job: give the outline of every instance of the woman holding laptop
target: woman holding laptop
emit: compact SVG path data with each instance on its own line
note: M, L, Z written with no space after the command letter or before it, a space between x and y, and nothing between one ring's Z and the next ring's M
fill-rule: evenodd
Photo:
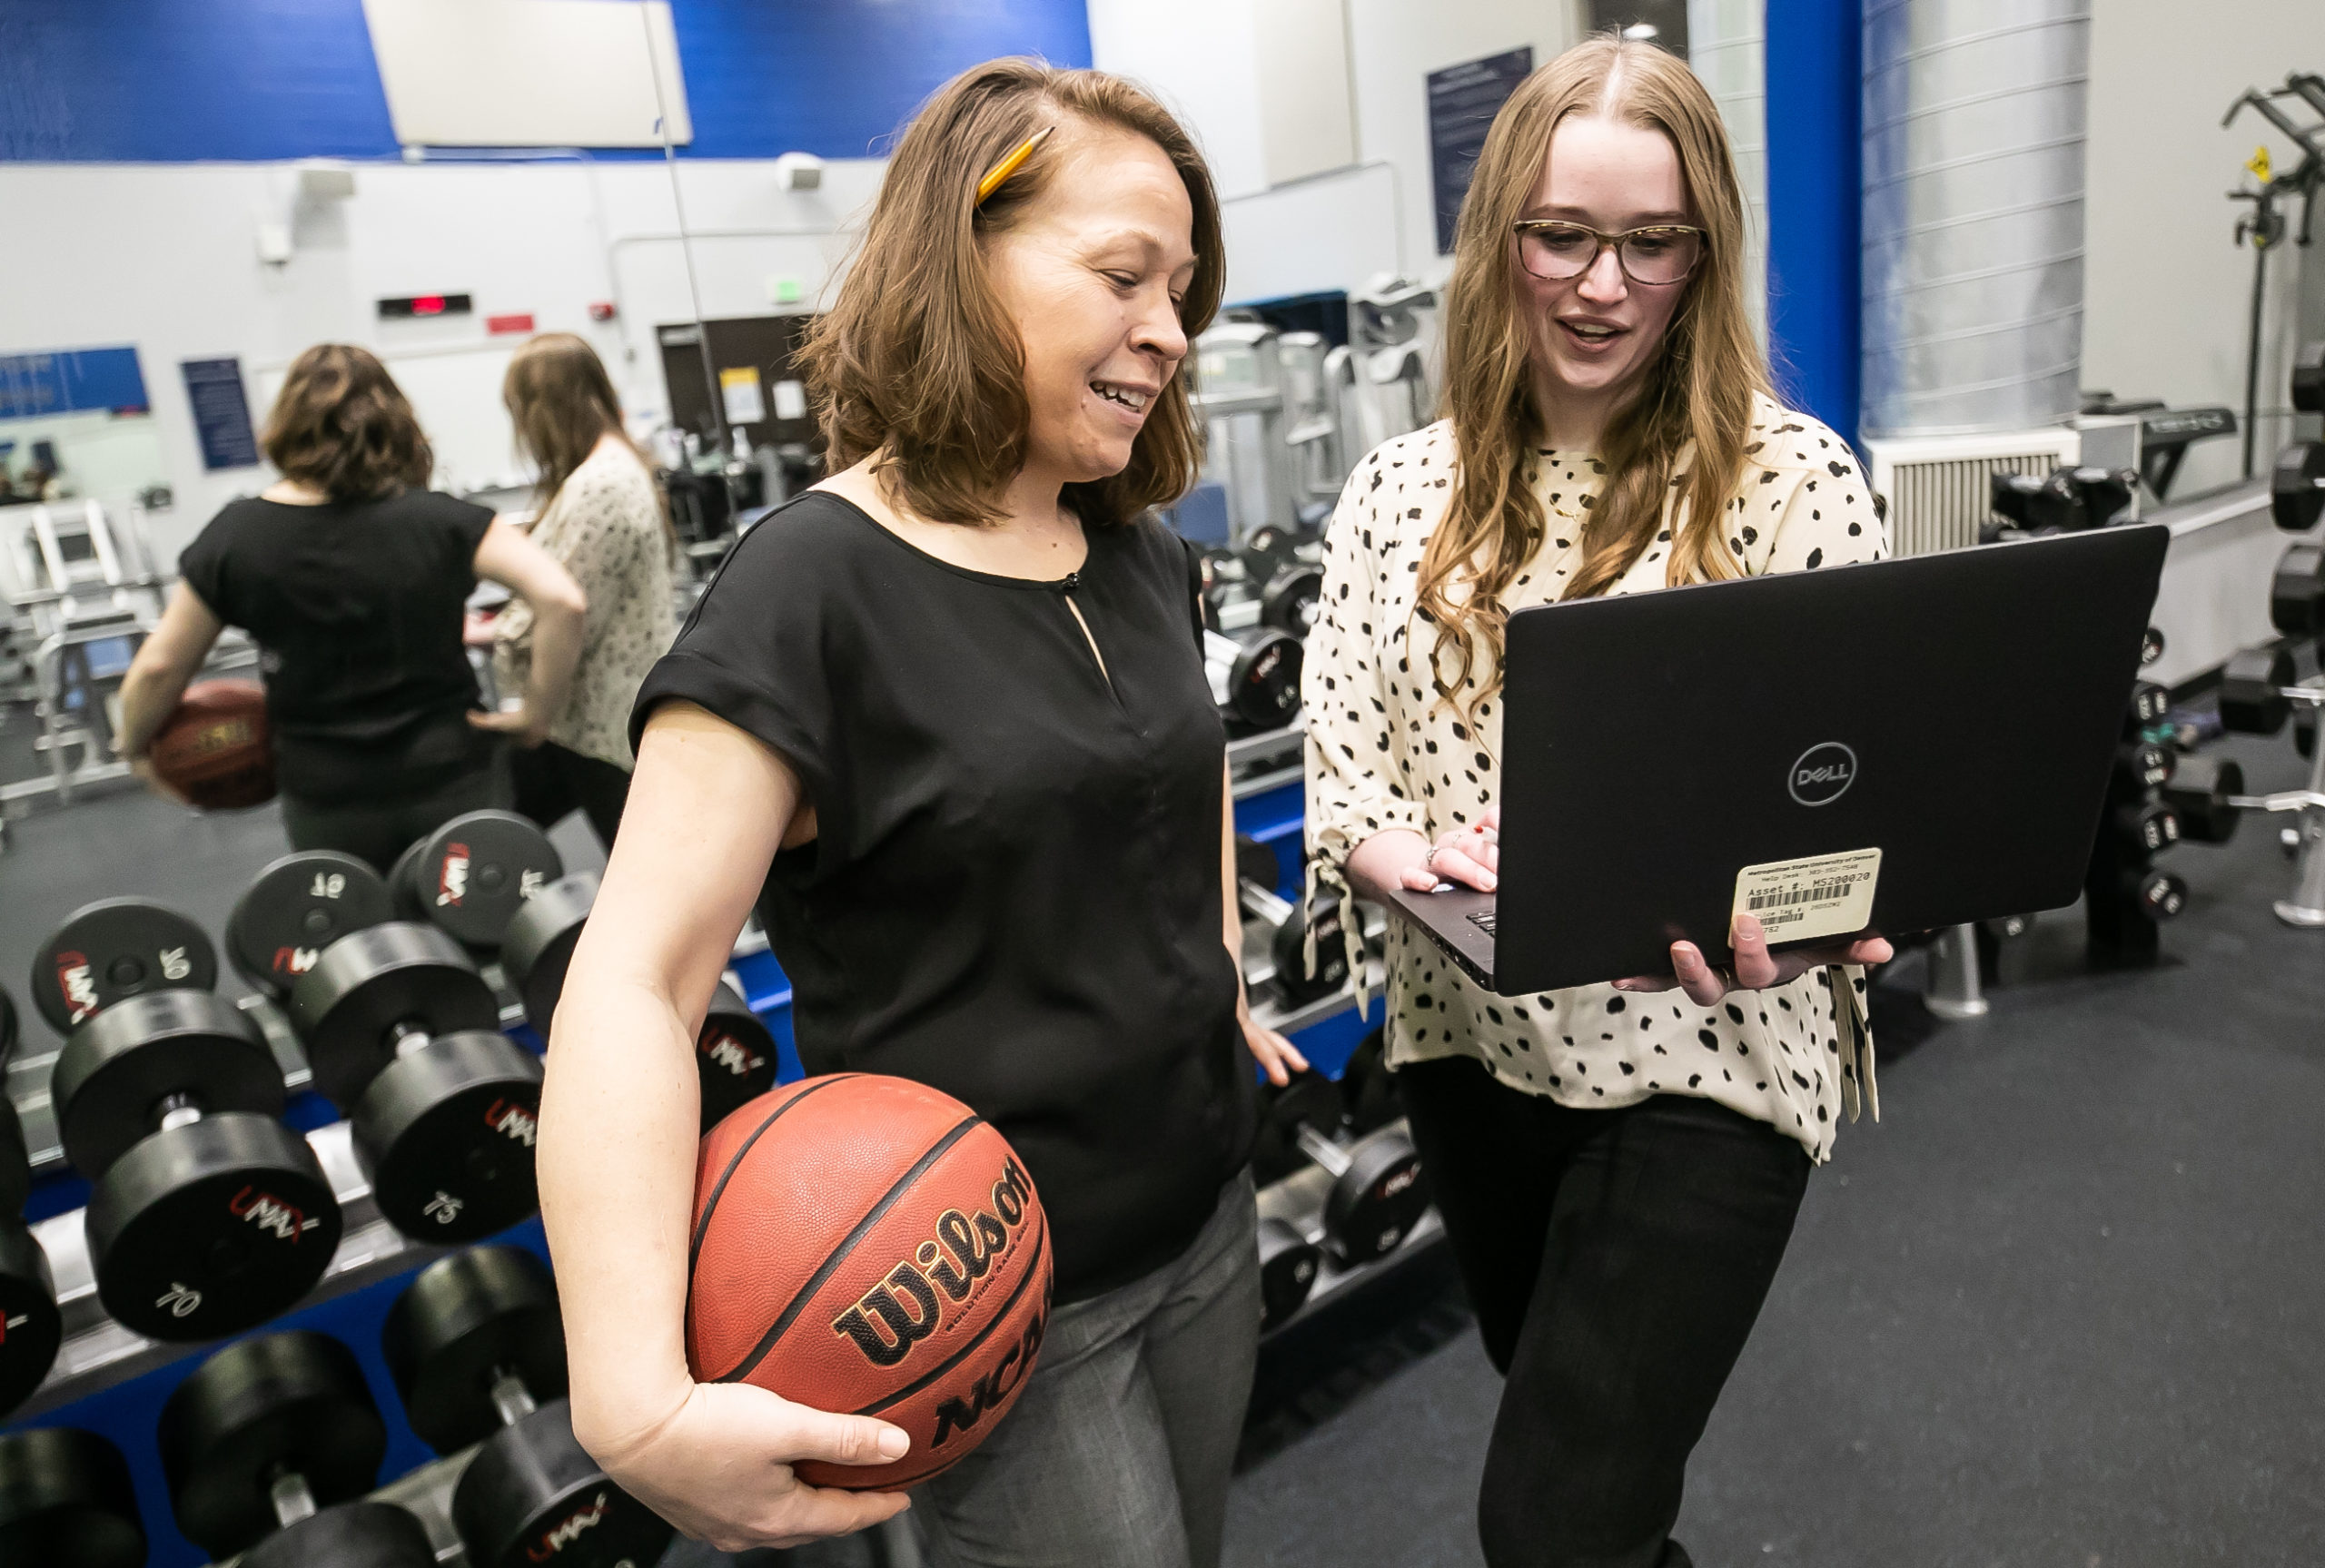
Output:
M1323 607L1306 653L1311 899L1495 883L1502 628L1511 611L1549 602L1880 558L1884 534L1855 459L1839 435L1776 401L1743 305L1743 207L1727 137L1707 93L1684 64L1654 45L1600 36L1559 56L1521 84L1492 124L1462 211L1447 301L1446 419L1381 446L1351 476L1328 534ZM1522 997L1491 995L1468 981L1422 933L1391 922L1388 992L1390 1053L1490 1357L1508 1378L1480 1489L1480 1538L1492 1568L1679 1568L1690 1560L1673 1540L1687 1462L1773 1281L1812 1167L1829 1157L1838 1119L1874 1099L1861 966L1891 956L1881 940L1776 954L1749 916L1737 921L1732 978L1685 942L1672 945L1672 973Z

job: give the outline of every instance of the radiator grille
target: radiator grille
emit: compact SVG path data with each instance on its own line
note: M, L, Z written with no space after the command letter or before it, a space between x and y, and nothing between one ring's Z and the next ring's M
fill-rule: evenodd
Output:
M1868 440L1872 482L1887 502L1886 524L1893 555L1899 557L1929 555L1975 544L1979 528L1991 518L1991 478L1997 474L2047 475L2054 467L2075 462L2080 440L2073 430L2054 429L1983 438L1961 437Z

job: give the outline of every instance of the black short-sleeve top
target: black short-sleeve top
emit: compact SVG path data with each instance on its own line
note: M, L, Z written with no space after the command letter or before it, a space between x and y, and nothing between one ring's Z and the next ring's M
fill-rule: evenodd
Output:
M228 504L179 557L183 580L219 619L247 630L260 646L281 788L295 796L325 804L408 798L488 764L490 740L466 721L480 697L462 639L464 601L476 586L473 558L494 516L490 510L440 493L407 490L381 499L302 507L248 498Z
M739 542L638 696L632 742L658 702L685 698L747 731L787 759L816 811L818 838L775 856L759 905L776 953L793 983L796 1043L807 1071L860 1070L905 1076L955 1095L999 1129L1023 1159L1052 1222L1060 1298L1094 1294L1162 1265L1192 1241L1247 1155L1255 1117L1253 1075L1236 1025L1237 973L1222 942L1223 732L1204 678L1183 542L1156 522L1087 529L1087 561L1061 582L980 574L927 556L836 495L810 491L760 523Z

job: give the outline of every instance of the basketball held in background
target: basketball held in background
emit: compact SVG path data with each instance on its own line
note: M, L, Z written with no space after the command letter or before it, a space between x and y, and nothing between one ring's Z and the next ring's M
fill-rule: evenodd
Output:
M192 685L148 745L147 755L158 776L201 810L218 810L252 807L272 799L276 793L275 771L263 687L255 682L214 679Z
M811 1484L859 1490L906 1488L949 1468L993 1431L1020 1394L1042 1345L1053 1283L1046 1218L1021 1162L1000 1133L955 1100L907 1080L840 1073L787 1085L748 1102L715 1127L701 1141L691 1238L687 1353L698 1381L747 1382L814 1409L875 1415L906 1431L913 1447L894 1464L857 1466L803 1462L796 1474Z

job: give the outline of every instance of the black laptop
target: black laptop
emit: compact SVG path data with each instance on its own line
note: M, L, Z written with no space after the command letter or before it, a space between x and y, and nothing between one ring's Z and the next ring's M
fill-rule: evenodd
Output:
M1499 892L1392 892L1393 903L1489 991L1515 995L1668 971L1671 942L1694 941L1715 966L1728 963L1731 919L1747 908L1764 922L1773 948L1842 942L1868 932L1903 933L2064 905L2078 897L2170 537L2162 526L2134 525L1940 554L1544 606L1516 612L1507 626Z

